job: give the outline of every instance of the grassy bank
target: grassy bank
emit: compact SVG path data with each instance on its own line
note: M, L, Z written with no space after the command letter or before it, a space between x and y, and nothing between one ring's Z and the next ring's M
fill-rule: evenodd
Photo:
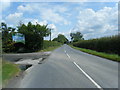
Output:
M43 52L52 51L60 47L61 46L56 46L52 47L49 47L39 51L39 52Z
M0 56L0 88L2 88L2 60Z
M3 60L2 63L2 79L3 87L8 81L9 80L13 77L19 74L20 70L17 65L7 61Z
M44 40L43 47L43 49L38 52L41 52L52 51L57 48L61 46L62 44L58 42L54 41L50 41Z
M93 51L95 50L86 49L75 47L71 45L69 45L73 48L87 53L101 57L115 61L116 61L120 62L120 56L119 56L116 54L109 54L101 52Z

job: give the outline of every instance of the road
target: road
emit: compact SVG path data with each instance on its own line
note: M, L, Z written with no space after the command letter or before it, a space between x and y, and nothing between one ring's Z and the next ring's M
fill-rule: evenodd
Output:
M19 86L19 88L118 88L118 63L116 62L105 59L99 57L84 53L80 51L76 50L72 48L67 45L63 45L63 46L53 51L51 55L43 62L45 63L39 64L37 65L28 70L27 73L21 82L21 83Z

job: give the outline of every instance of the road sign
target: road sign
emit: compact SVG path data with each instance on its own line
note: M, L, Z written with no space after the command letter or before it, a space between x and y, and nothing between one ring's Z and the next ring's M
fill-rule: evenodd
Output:
M17 34L13 34L12 37L13 41L16 42L21 42L25 44L25 39L24 35L20 33L15 33Z

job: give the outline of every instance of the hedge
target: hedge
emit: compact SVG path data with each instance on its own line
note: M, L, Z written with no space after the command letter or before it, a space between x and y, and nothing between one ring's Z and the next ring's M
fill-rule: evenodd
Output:
M62 44L56 41L50 41L44 40L43 45L43 49L45 49L49 47L61 46L60 45Z
M95 39L85 40L80 41L72 44L74 45L72 46L76 46L77 47L89 49L98 51L99 52L103 52L107 53L116 54L120 55L120 36L115 35L117 36L104 37Z

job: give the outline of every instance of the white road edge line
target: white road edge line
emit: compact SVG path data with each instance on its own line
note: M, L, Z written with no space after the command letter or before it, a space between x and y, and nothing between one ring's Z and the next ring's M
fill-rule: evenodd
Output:
M102 87L95 82L84 70L82 70L80 66L77 66L79 65L75 63L77 62L73 62L77 67L80 71L81 70L84 75L92 82L95 86L101 90L103 90Z

